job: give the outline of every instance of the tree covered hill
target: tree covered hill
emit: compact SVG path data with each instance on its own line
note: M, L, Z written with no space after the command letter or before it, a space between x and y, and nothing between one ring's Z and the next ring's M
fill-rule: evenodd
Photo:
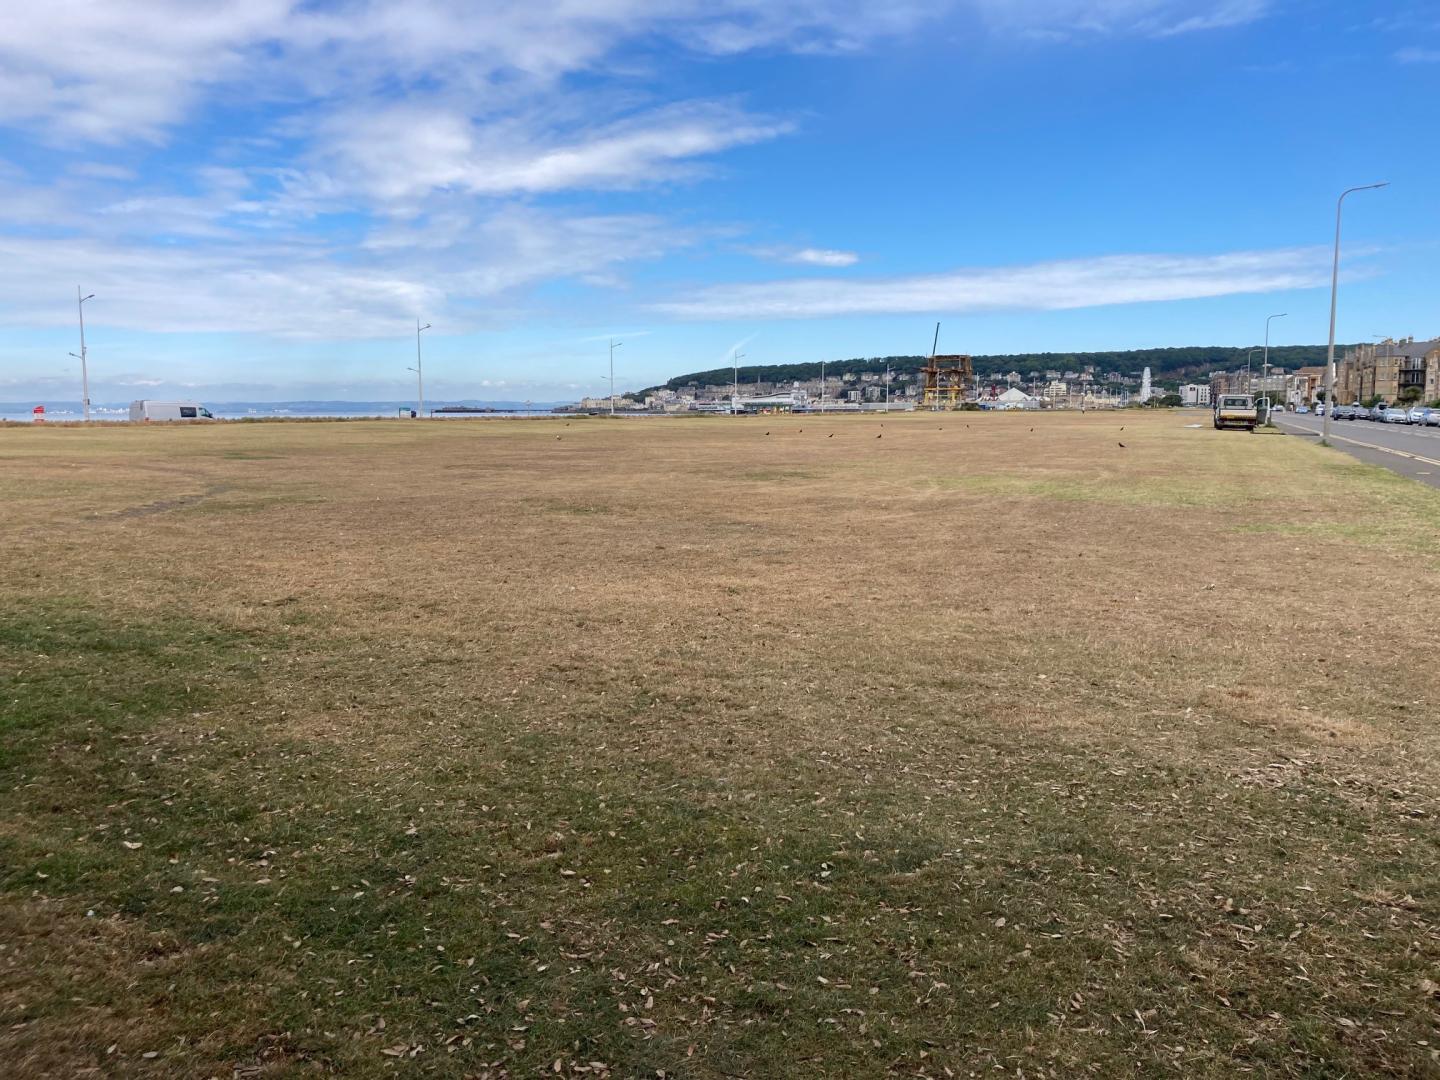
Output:
M1089 364L1099 376L1111 373L1138 376L1144 367L1150 367L1155 382L1205 378L1211 371L1244 367L1249 348L1195 346L1106 352L1033 353L974 356L975 371L983 378L1002 376L1014 370L1027 378L1050 371L1080 372ZM926 357L911 355L840 360L825 363L826 375L837 377L850 373L883 372L888 362L893 373L916 372L926 363ZM739 370L740 383L803 381L820 378L822 364L814 362L742 366ZM1288 369L1323 364L1327 347L1323 345L1273 346L1269 349L1270 364ZM680 375L638 394L663 388L678 389L688 386L714 386L731 384L735 369L726 367ZM1254 361L1257 371L1261 356L1257 351ZM1337 344L1337 357L1344 348Z

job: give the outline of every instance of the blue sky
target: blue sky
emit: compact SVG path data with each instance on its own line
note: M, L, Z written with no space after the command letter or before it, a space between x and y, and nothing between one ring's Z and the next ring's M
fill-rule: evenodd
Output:
M0 12L0 401L78 399L75 286L84 287L94 400L186 393L212 400L407 397L416 317L434 325L425 335L427 397L560 400L603 389L607 339L617 336L618 385L639 386L723 362L738 345L752 364L921 352L940 319L943 351L980 353L1257 343L1272 312L1276 344L1325 340L1334 200L1341 188L1386 179L1393 186L1347 200L1339 339L1440 334L1440 144L1440 15L1433 3L1314 0L693 0L357 1L133 0L122 5L50 0Z

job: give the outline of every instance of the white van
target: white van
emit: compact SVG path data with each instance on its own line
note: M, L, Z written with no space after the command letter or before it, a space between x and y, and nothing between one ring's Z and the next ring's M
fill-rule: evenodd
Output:
M129 418L133 422L214 419L213 414L198 402L158 401L145 399L132 401Z

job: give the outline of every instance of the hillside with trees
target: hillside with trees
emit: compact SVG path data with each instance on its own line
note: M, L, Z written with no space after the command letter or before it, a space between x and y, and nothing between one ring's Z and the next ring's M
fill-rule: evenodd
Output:
M1078 372L1091 365L1099 377L1110 373L1138 376L1144 367L1150 366L1154 382L1202 381L1213 371L1243 367L1251 347L1194 346L1121 351L1005 354L974 357L975 370L982 379L1001 377L1014 370L1026 379L1049 371ZM901 356L856 358L826 362L825 371L829 377L884 371L888 362L893 373L918 372L927 360L926 356ZM820 378L820 362L741 366L738 373L741 383L803 381ZM1270 365L1288 369L1323 364L1327 347L1323 345L1272 346L1269 351ZM676 376L663 384L637 392L636 396L661 388L676 390L689 386L728 386L734 378L734 368L724 367ZM1337 356L1348 346L1336 345ZM1258 352L1253 360L1258 369L1260 358Z

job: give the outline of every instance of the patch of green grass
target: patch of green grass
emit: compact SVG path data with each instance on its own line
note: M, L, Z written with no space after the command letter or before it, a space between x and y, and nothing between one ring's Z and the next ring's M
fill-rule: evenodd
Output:
M787 783L765 789L692 770L681 756L608 752L584 715L570 733L534 730L517 715L489 711L418 757L367 763L340 745L288 737L263 719L275 708L256 681L287 645L185 624L112 621L71 609L6 621L7 700L28 720L9 773L21 781L0 803L23 828L6 836L4 893L65 903L82 932L81 908L143 932L167 954L82 986L61 982L31 993L27 1024L63 1023L73 1008L118 1008L122 992L145 1004L126 1061L153 1042L172 1071L271 1061L279 1038L291 1064L378 1075L401 1047L439 1075L463 1076L492 1061L515 1073L601 1060L618 1075L791 1075L798 1059L814 1074L851 1075L1027 1062L1031 1070L1084 1068L1224 1075L1239 1061L1267 1069L1358 1070L1401 1066L1425 1031L1402 1005L1426 973L1422 953L1397 963L1390 947L1440 915L1424 884L1440 852L1423 827L1347 804L1320 783L1232 790L1200 767L1158 766L1119 752L1099 771L1069 748L1034 748L1022 758L992 731L952 745L942 779L922 754L887 763L924 784L886 783L800 755L770 765ZM1404 913L1358 903L1354 897L1376 880L1420 898ZM1404 1033L1406 1042L1336 1041L1336 1017ZM1307 975L1304 981L1256 982L1273 966ZM1382 861L1334 862L1335 854L1373 849ZM351 688L362 702L382 688L361 682Z
M10 769L42 759L56 747L94 739L119 739L161 717L203 707L213 699L215 686L233 679L247 668L250 644L244 637L182 619L164 623L114 623L99 618L82 605L51 602L0 613L0 701L6 702L0 721L0 769Z

